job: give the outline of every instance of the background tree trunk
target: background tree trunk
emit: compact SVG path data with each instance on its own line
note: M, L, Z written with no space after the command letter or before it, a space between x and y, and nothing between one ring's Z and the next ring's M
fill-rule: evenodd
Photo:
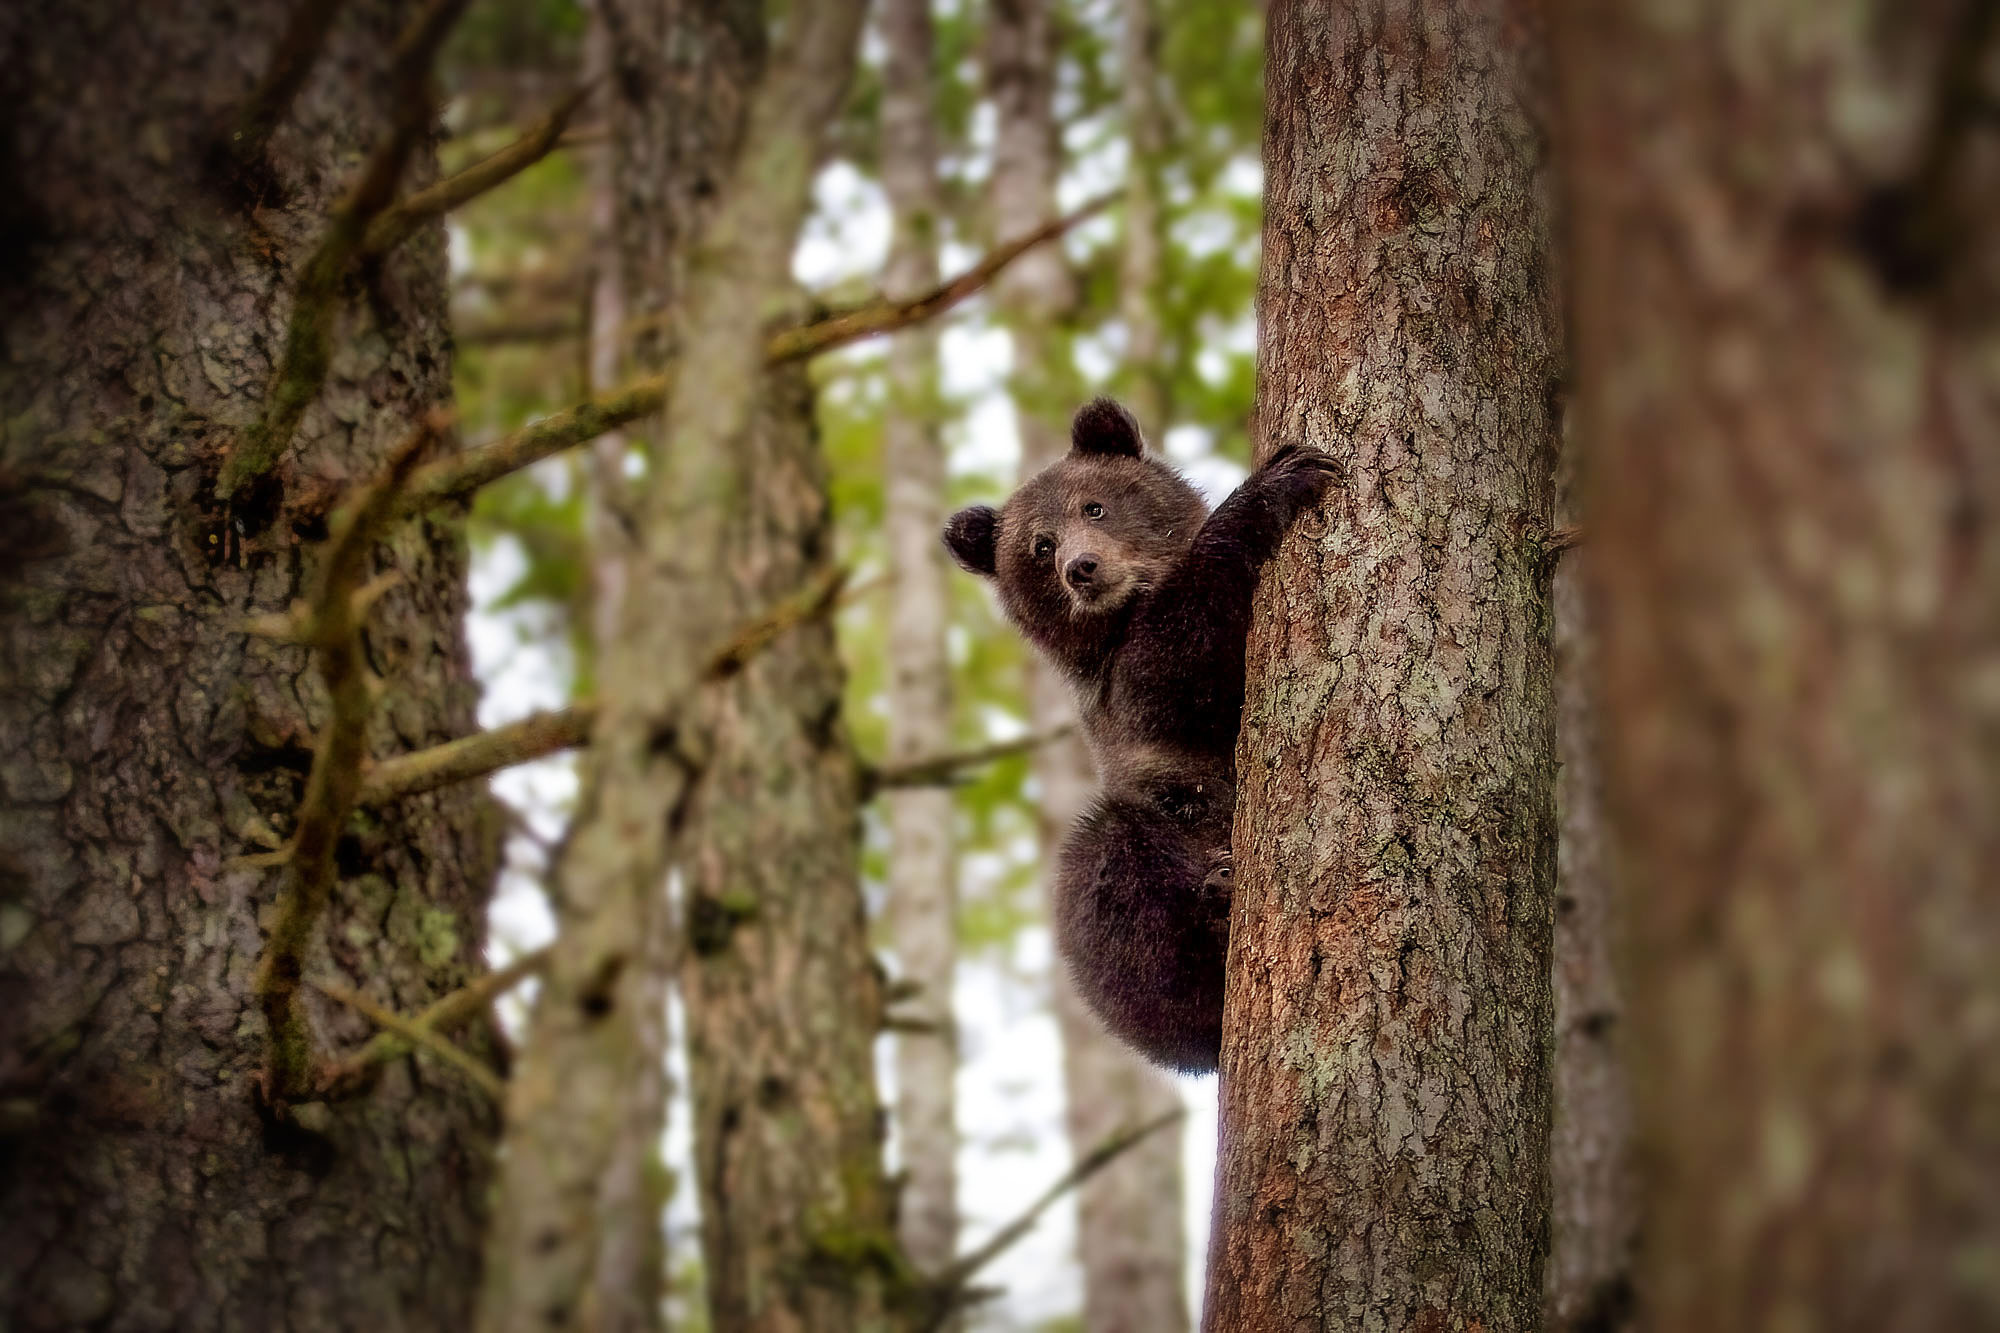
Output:
M936 1274L953 1260L957 1246L955 1084L958 1059L952 996L957 930L953 795L947 786L894 789L885 795L890 834L888 919L902 981L916 989L898 1014L931 1026L929 1031L904 1030L896 1039L896 1113L904 1176L897 1217L905 1254L921 1273ZM897 335L889 350L891 398L884 430L884 483L892 584L889 596L889 763L907 763L949 751L953 726L945 629L949 621L945 561L939 538L946 513L944 454L938 430L937 340L934 331L918 327ZM932 69L934 44L929 0L884 0L879 21L887 49L882 102L882 178L894 212L894 232L883 286L889 299L907 299L937 285L941 203Z
M0 385L5 658L0 664L0 894L0 1323L19 1329L460 1327L468 1316L497 1119L481 1093L425 1057L396 1063L358 1100L301 1107L292 1121L261 1119L252 1093L264 1056L264 1024L250 990L277 872L232 863L289 830L327 699L304 649L244 635L246 616L283 611L310 587L317 529L309 498L374 473L389 447L450 393L443 228L430 226L349 289L336 325L331 374L277 471L224 521L211 500L219 462L262 408L291 309L293 284L361 157L388 134L391 110L376 81L411 7L356 0L270 145L271 171L258 207L244 208L204 170L214 134L266 70L290 7L27 5L0 18L9 196L0 210ZM459 787L367 813L340 842L341 878L306 972L338 979L412 1012L477 974L498 827L481 792ZM403 578L370 615L367 650L389 688L368 733L378 756L473 731L476 694L461 633L465 555L453 523L423 519L392 530L373 561ZM302 999L321 1055L349 1052L371 1033L367 1023L310 993ZM414 155L406 186L435 175L427 146Z
M1128 1330L1167 1333L1186 1327L1180 1126L1173 1124L1149 1136L1079 1187L1077 1248L1084 1273L1084 1326L1092 1333ZM1054 216L1061 143L1054 120L1054 29L1044 0L993 0L987 36L988 83L999 121L990 199L996 241L1024 235ZM1067 421L1078 400L1061 323L1075 304L1074 284L1059 246L1048 244L1024 255L1000 278L996 294L1012 333L1015 401L1022 445L1021 476L1029 476L1067 451ZM1169 1080L1107 1034L1081 1002L1058 964L1050 979L1064 1050L1066 1121L1073 1155L1081 1157L1120 1128L1151 1122L1180 1104ZM1088 751L1077 735L1039 748L1032 765L1039 791L1039 828L1046 863L1095 791ZM1028 667L1029 723L1038 732L1051 731L1076 720L1068 689L1054 672L1031 656Z
M791 167L795 188L776 175L768 200L737 185L795 149L790 128L771 113L762 5L754 0L659 8L634 2L602 8L611 39L618 262L627 306L670 313L681 338L650 341L634 360L677 358L680 375L706 392L672 397L661 424L628 433L645 448L645 478L628 492L600 486L596 519L625 546L627 586L599 658L602 705L585 768L585 791L559 863L554 890L560 931L509 1094L508 1144L481 1318L486 1329L589 1327L627 1318L651 1322L656 1295L618 1286L622 1277L653 1281L649 1258L660 1222L631 1173L649 1172L663 1105L648 1081L665 1056L660 968L668 956L666 877L671 839L684 825L707 751L691 705L707 659L750 609L731 598L724 545L745 477L738 450L761 378L763 325L781 290L804 189L804 164ZM802 24L785 60L822 35L817 24ZM684 279L698 235L712 260Z
M1341 460L1345 483L1287 544L1256 603L1238 770L1236 877L1222 1069L1222 1141L1206 1315L1208 1328L1537 1329L1548 1221L1552 895L1556 855L1548 582L1559 342L1549 266L1550 223L1531 104L1541 65L1533 17L1497 0L1271 6L1268 28L1264 260L1259 303L1259 457L1301 441Z
M893 1230L893 1200L883 1173L872 1051L883 1013L880 980L868 943L858 876L859 771L840 718L842 672L831 625L823 616L791 630L704 699L695 788L677 858L684 876L686 957L680 980L686 1005L705 1266L712 1321L718 1330L839 1332L887 1323L907 1273ZM812 394L802 366L764 369L760 331L783 310L792 254L827 128L838 116L854 60L865 3L843 0L796 11L751 106L743 156L727 185L689 293L693 336L683 349L683 385L667 414L672 449L724 456L726 484L676 489L677 519L720 552L715 583L681 593L751 608L796 595L827 573L833 554L825 469L814 430ZM709 344L724 319L738 360L721 361Z
M1580 430L1593 456L1592 566L1604 661L1608 788L1636 918L1631 989L1649 1206L1641 1301L1650 1325L1665 1330L1994 1328L2000 1316L2000 1064L1993 1056L2000 1005L2000 917L1992 910L2000 849L2000 727L1993 681L2000 656L2000 396L2000 282L2000 140L1973 108L1991 93L2000 10L1987 3L1811 8L1564 5L1561 56L1575 142Z
M1559 823L1554 979L1556 1031L1553 1120L1550 1148L1552 1243L1547 1273L1546 1313L1550 1333L1616 1333L1632 1324L1634 1251L1639 1213L1631 1157L1631 1104L1623 1033L1624 1005L1617 965L1623 912L1603 805L1596 684L1597 654L1582 579L1590 551L1573 548L1562 555L1552 581ZM1577 445L1566 440L1559 477L1558 528L1579 525Z

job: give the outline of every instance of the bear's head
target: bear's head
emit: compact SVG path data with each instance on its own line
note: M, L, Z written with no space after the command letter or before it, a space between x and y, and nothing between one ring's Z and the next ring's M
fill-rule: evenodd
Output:
M1004 610L1030 637L1052 649L1069 640L1091 638L1138 595L1157 584L1185 556L1208 511L1201 497L1173 468L1147 450L1136 422L1122 406L1102 397L1084 406L1073 419L1071 451L1021 486L999 510L977 505L953 514L944 531L944 543L961 568L996 580Z

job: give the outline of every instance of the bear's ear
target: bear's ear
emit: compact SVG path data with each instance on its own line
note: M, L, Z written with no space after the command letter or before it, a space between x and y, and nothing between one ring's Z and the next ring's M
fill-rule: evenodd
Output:
M975 505L959 511L948 520L943 533L943 541L955 562L963 569L976 575L993 576L996 572L996 545L998 514L993 508L983 505Z
M1144 450L1144 441L1138 424L1128 411L1112 399L1098 398L1086 404L1074 416L1072 428L1072 449L1079 454L1140 457Z

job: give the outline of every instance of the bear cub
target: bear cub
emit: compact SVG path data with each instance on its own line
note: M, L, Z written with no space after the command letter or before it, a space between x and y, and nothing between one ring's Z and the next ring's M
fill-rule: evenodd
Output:
M1100 797L1072 828L1059 855L1054 883L1056 943L1082 996L1111 1031L1162 1065L1193 1072L1214 1070L1219 1058L1230 888L1235 746L1242 706L1249 608L1260 572L1297 516L1315 504L1334 478L1331 458L1296 446L1281 450L1210 514L1198 493L1168 464L1146 450L1138 425L1120 404L1099 398L1074 417L1071 452L1028 481L999 510L976 505L951 516L944 544L962 569L994 580L1005 615L1070 683L1101 781Z

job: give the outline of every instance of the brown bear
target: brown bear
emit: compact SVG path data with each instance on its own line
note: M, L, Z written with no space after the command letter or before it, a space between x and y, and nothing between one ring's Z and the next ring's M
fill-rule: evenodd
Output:
M943 541L961 568L995 580L1004 613L1071 685L1103 788L1100 797L1075 823L1058 857L1054 886L1056 943L1081 995L1110 1030L1162 1065L1191 1072L1213 1071L1219 1057L1230 881L1229 849L1234 800L1234 748L1243 700L1245 650L1251 599L1261 570L1296 517L1319 499L1334 478L1331 458L1295 445L1279 451L1213 512L1173 468L1146 449L1137 423L1118 403L1099 398L1076 413L1070 453L1026 482L1000 509L974 505L949 519Z

